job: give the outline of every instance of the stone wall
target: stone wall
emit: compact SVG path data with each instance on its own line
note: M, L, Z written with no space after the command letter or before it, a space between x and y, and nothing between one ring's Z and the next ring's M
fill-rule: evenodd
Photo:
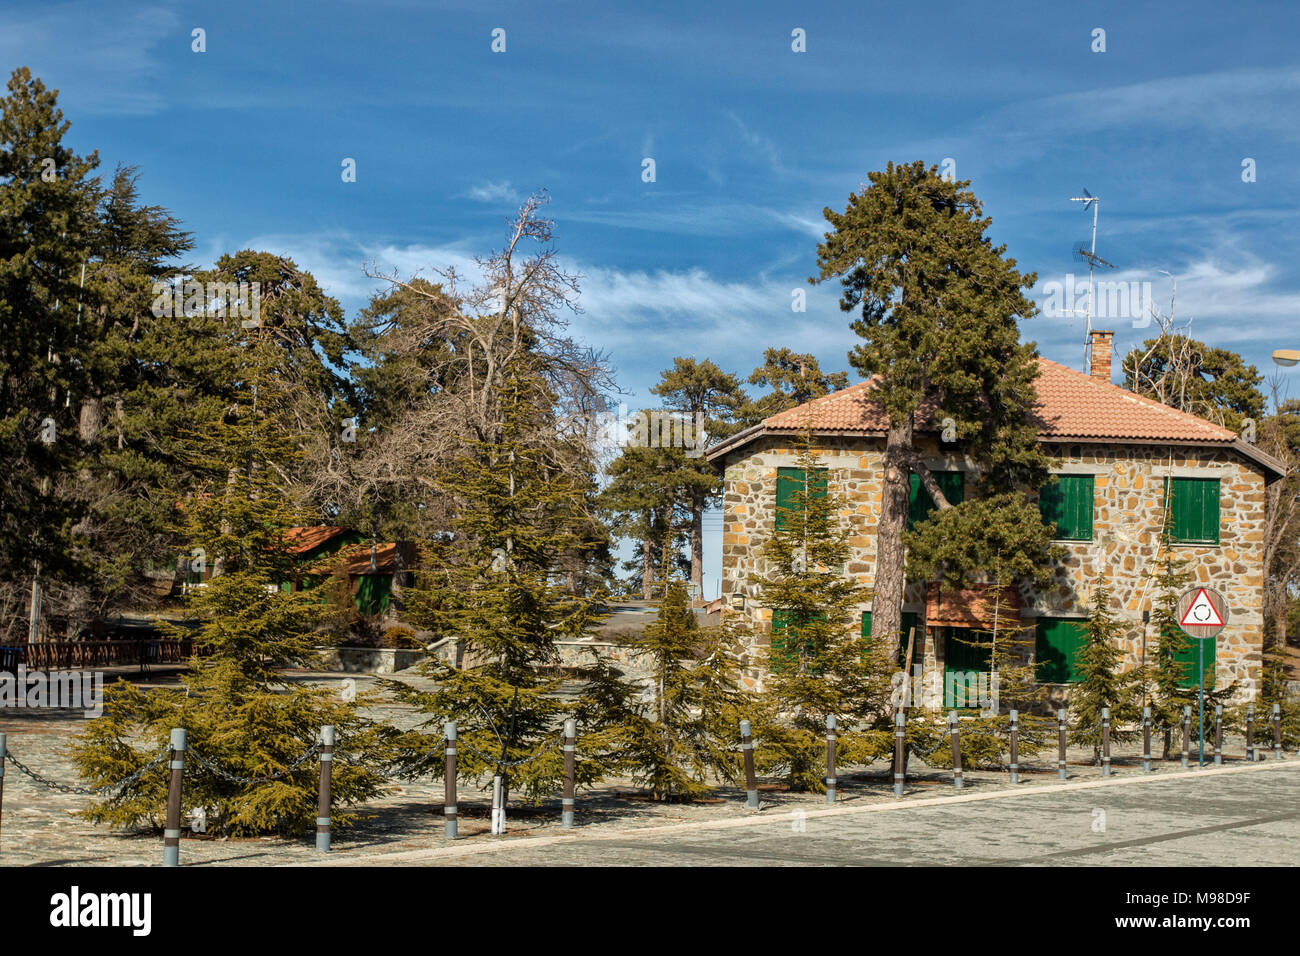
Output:
M1211 585L1226 596L1231 620L1218 639L1216 678L1218 685L1259 680L1263 626L1265 482L1261 469L1227 449L1112 444L1048 444L1056 472L1094 474L1093 540L1086 542L1062 542L1068 554L1057 571L1055 583L1044 591L1024 590L1021 614L1027 623L1038 616L1086 618L1093 586L1104 570L1111 581L1113 610L1126 627L1126 666L1137 666L1143 642L1142 610L1151 608L1155 587L1150 582L1162 530L1164 477L1217 477L1220 481L1220 545L1175 544L1177 557L1186 559L1192 585ZM722 595L729 605L733 596L744 597L743 615L763 631L770 622L770 611L760 606L755 578L767 572L759 552L774 524L777 468L797 466L799 454L787 437L765 436L724 457ZM874 538L882 503L883 439L822 439L816 451L828 473L829 488L846 500L840 514L850 528L851 553L844 571L869 589L875 576ZM975 464L935 443L921 449L929 468L974 472ZM918 634L920 658L929 672L942 663L942 652L931 634ZM904 610L924 614L922 585L914 582L905 593ZM747 686L761 686L762 669L756 662L746 673ZM1148 651L1154 649L1155 634L1147 627ZM858 610L871 609L869 599Z

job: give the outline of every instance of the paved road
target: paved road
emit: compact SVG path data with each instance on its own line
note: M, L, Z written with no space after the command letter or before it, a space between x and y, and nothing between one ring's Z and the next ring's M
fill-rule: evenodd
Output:
M507 837L490 846L465 844L441 849L354 857L349 861L395 865L560 866L641 865L703 866L942 865L1295 865L1300 862L1300 760L1152 779L1133 778L1068 786L1026 786L1023 790L963 798L937 797L907 805L797 812L775 810L731 820L653 828L636 833L513 839Z

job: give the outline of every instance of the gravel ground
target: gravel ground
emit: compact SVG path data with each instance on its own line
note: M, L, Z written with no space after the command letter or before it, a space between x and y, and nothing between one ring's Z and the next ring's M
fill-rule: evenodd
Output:
M9 764L4 778L3 815L0 824L0 865L155 865L161 861L162 841L159 833L128 833L93 825L75 816L88 799L39 787ZM688 805L651 803L627 780L612 780L578 796L577 831L562 831L558 799L549 799L540 806L510 806L507 834L503 839L489 833L490 794L464 785L459 792L462 843L589 832L594 834L679 823L717 821L746 815L744 791L724 786L711 799ZM333 836L334 862L443 846L442 781L395 781L389 794L360 808L358 824ZM63 749L68 739L81 730L85 719L77 710L0 710L0 731L7 733L10 751L43 775L65 783L77 782ZM274 838L224 839L189 834L182 840L181 857L184 864L227 865L311 864L319 861L312 836L296 840ZM889 764L882 762L866 767L840 768L840 807L895 803ZM790 815L792 811L826 809L825 795L789 792L775 781L759 782L764 812ZM951 771L931 770L913 756L904 798L953 794ZM1013 789L1006 772L966 770L963 793L974 794ZM1024 761L1021 786L1056 781L1055 750ZM1142 775L1139 743L1114 747L1114 777ZM424 717L405 705L387 704L372 709L370 714L405 728L419 723ZM1072 748L1068 754L1070 781L1101 779L1101 769L1089 764L1090 753ZM371 676L302 672L298 678L337 686L351 676L359 693L375 685ZM118 671L148 687L175 684L176 671L158 670L143 678L128 669ZM1245 763L1243 740L1224 740L1227 764ZM1153 776L1182 770L1179 760L1153 762ZM419 677L401 675L403 679L419 684Z

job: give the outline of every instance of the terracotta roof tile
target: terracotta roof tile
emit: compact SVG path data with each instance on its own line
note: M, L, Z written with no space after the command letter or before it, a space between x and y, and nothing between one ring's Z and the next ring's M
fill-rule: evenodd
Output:
M1232 444L1237 434L1196 416L1181 412L1113 385L1099 381L1047 359L1038 358L1040 373L1035 382L1037 397L1033 412L1042 439L1141 439ZM774 415L764 421L765 428L782 430L812 427L822 433L884 433L885 413L876 394L877 382L874 378ZM934 430L934 403L917 411L914 421L919 430Z
M295 553L302 553L308 551L349 530L343 527L327 526L306 526L286 529L283 536L291 551Z

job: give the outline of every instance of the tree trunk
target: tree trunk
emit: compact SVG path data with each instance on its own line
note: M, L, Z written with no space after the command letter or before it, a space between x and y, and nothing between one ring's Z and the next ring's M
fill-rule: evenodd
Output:
M871 639L873 646L887 650L891 660L896 659L901 635L901 608L905 587L903 535L908 511L909 485L907 461L912 450L912 423L910 417L901 425L891 425L886 436L882 506L876 541L876 569L873 598Z
M698 592L702 597L703 537L703 518L705 507L705 496L702 489L694 489L692 495L690 581L698 587Z
M652 594L654 575L653 547L651 538L648 536L643 542L642 581L642 599L648 601L652 599Z
M390 592L390 613L398 618L405 611L404 589L407 584L413 546L410 541L399 541L395 543L394 564L394 569Z

